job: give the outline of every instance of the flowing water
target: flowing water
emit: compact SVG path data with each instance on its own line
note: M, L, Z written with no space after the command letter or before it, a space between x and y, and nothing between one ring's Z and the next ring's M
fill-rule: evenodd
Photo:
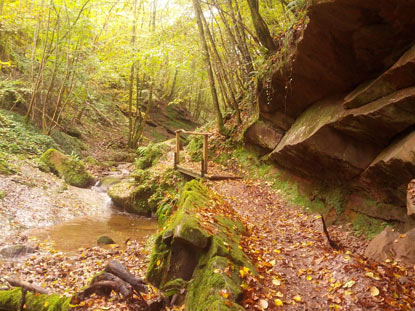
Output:
M153 233L157 230L157 220L119 212L113 209L111 200L106 194L106 189L96 185L90 189L86 196L90 201L96 200L98 204L99 208L93 211L92 215L77 217L51 226L27 231L26 235L30 237L34 237L42 241L46 240L54 242L54 247L58 250L65 252L70 252L75 251L80 248L92 247L97 245L97 239L101 236L106 235L113 239L116 243L122 245L127 239L136 240L143 240Z

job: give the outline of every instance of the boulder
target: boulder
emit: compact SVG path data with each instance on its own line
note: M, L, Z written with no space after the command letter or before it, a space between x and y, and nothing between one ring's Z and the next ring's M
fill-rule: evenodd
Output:
M198 181L194 180L185 185L182 191L176 212L170 217L157 237L152 251L147 273L147 280L156 287L161 288L165 295L185 294L185 298L180 296L179 301L185 300L185 310L191 311L224 310L244 310L238 303L242 294L241 285L242 281L239 272L241 266L249 268L255 274L255 270L243 252L239 247L241 235L244 229L241 223L225 217L211 215L216 218L212 221L203 221L207 211L215 205L223 203L219 197ZM225 301L220 294L225 288L229 293L229 297ZM230 271L226 273L217 273L226 270Z
M391 227L387 227L376 237L371 241L365 251L365 256L369 258L380 262L389 259L394 259L402 262L406 264L415 264L415 229L410 230L405 234L401 234L398 232L394 231Z
M414 179L408 184L407 195L407 213L408 215L412 215L415 214L415 179Z
M115 244L114 240L111 238L105 235L104 236L100 236L97 240L97 244L100 245L106 245Z
M12 245L14 246L9 246L5 247L0 250L0 255L2 255L4 257L11 258L23 256L25 255L34 253L36 251L32 248L24 245Z
M130 213L136 214L144 216L151 216L151 210L148 201L151 196L154 192L150 188L145 185L141 185L135 182L124 181L113 185L109 188L108 193L115 205Z
M72 157L67 156L57 150L53 149L48 149L40 158L41 169L49 170L65 180L69 184L73 186L84 188L88 187L93 183L94 179L92 175L87 171L82 161L76 159Z
M268 150L273 150L277 145L280 141L283 135L283 132L274 128L271 124L261 121L257 121L252 125L248 128L245 134L245 137L249 142L259 146Z
M407 189L408 183L412 180L415 175L415 132L412 132L402 138L398 139L376 157L365 171L360 175L360 182L364 187L376 199L381 201L399 206L404 210L407 202Z

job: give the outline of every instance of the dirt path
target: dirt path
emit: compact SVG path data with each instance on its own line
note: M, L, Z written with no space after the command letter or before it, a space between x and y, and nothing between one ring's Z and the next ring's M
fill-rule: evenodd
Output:
M415 310L415 286L414 267L409 268L401 267L395 262L375 263L367 260L361 255L366 243L356 238L345 228L333 227L329 229L332 236L341 246L340 250L331 249L323 232L320 216L306 214L298 207L288 206L267 184L256 181L239 180L235 181L209 182L210 186L235 208L248 228L243 247L259 271L259 276L254 278L248 275L245 280L247 284L244 303L247 310L362 310Z

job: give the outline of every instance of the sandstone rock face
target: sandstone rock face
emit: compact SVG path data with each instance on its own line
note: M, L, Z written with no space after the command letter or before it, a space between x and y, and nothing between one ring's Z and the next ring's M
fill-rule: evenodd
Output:
M415 214L415 179L409 183L407 191L407 213L408 215L412 215Z
M250 142L264 148L268 150L273 150L281 140L283 134L272 126L272 125L261 121L257 121L257 122L250 126L245 134L246 139Z
M343 185L358 193L380 202L384 208L355 206L359 211L375 217L381 213L382 218L404 222L409 219L406 212L406 191L409 181L415 177L415 33L406 27L415 27L415 0L402 1L396 0L315 0L309 8L306 22L288 35L281 53L276 55L272 73L269 77L265 77L258 87L258 98L260 109L260 120L267 121L267 128L276 128L285 132L281 140L269 155L277 164L303 176ZM273 134L260 127L259 122L246 132L247 141L268 149L277 140Z
M415 229L411 230L405 234L401 234L395 231L391 227L387 227L376 237L370 242L365 252L365 256L371 259L378 261L383 261L389 258L393 258L406 264L415 264Z
M415 175L415 131L393 143L381 152L369 166L360 176L361 183L368 186L366 188L371 191L375 198L384 202L405 206L407 197L407 185ZM377 196L372 189L376 189Z
M277 112L282 112L293 118L297 117L307 108L314 103L330 96L352 91L357 85L374 78L394 64L410 46L415 41L415 33L409 30L415 26L413 16L415 1L385 0L317 0L309 9L309 21L293 35L289 48L291 52L284 59L269 79L265 79L263 84L259 88L259 101L262 113L267 115L267 119L272 119L272 115Z

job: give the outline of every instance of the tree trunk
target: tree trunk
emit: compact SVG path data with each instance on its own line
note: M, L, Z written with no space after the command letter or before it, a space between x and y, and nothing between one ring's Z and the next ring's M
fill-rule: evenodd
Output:
M277 48L277 47L271 36L268 28L265 22L261 16L259 12L259 5L258 0L247 0L251 13L252 21L256 31L258 37L262 45L270 52L276 52Z
M203 54L206 65L206 67L208 74L210 88L217 121L218 128L220 133L224 134L225 132L224 124L222 114L220 110L217 92L216 90L212 67L209 54L208 46L206 40L203 26L201 16L203 14L199 0L192 0L193 5L197 21L199 32L201 42L203 50Z

